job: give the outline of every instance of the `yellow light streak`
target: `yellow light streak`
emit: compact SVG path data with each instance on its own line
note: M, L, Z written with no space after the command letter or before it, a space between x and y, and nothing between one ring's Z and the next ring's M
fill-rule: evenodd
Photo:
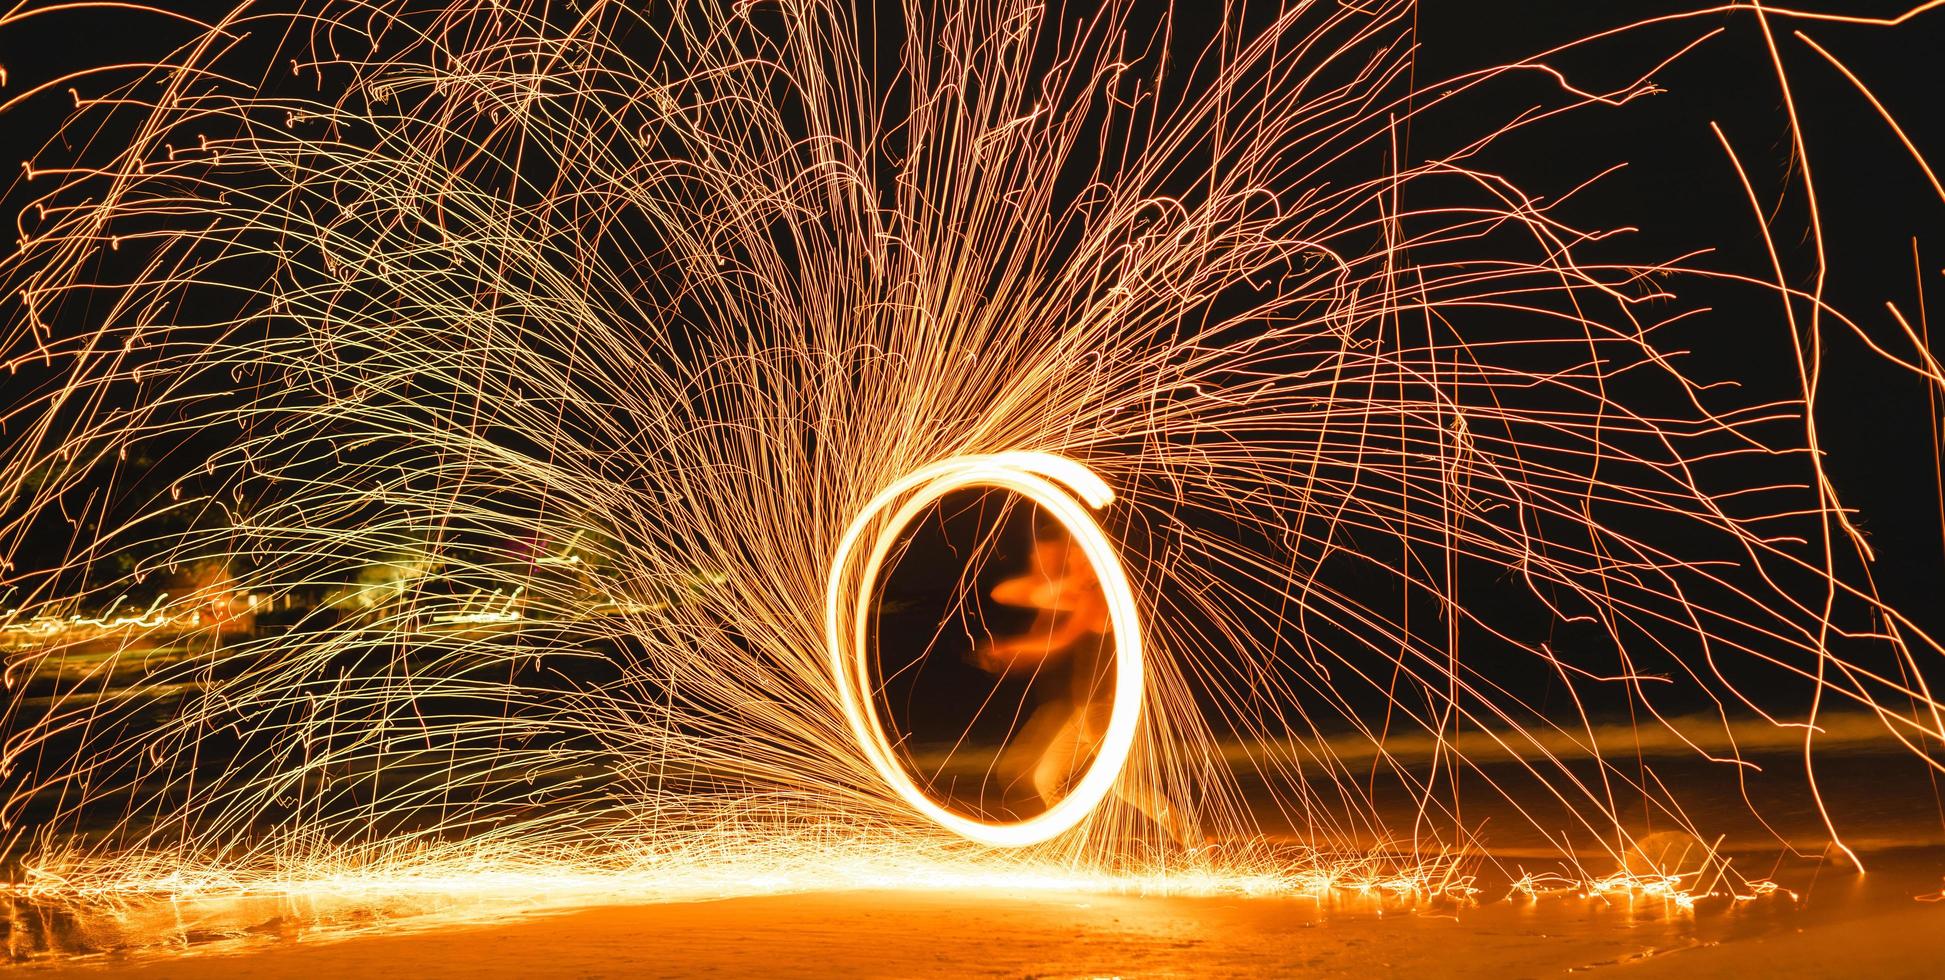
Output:
M1725 125L1681 177L1711 172L1753 223L1707 240L1762 239L1764 266L1639 254L1630 213L1579 217L1579 177L1518 181L1487 166L1568 116L1627 112L1670 64L1707 55L1738 24L1786 85L1794 36L1937 192L1920 134L1811 31L1909 30L1936 2L1877 19L1730 3L1642 22L1449 78L1421 78L1413 2L1296 0L1259 19L1231 8L1202 58L1177 58L1121 4L1078 28L1033 3L897 4L895 45L848 4L396 4L295 0L287 11L245 4L209 25L131 3L32 3L0 12L9 34L92 10L186 32L139 60L8 82L0 124L37 102L72 116L24 140L15 243L0 260L0 354L11 400L0 408L0 644L8 652L0 772L0 861L21 871L12 893L94 900L405 892L642 897L871 885L1468 895L1491 829L1537 833L1560 862L1514 890L1670 902L1773 894L1767 883L1626 871L1629 852L1655 829L1705 830L1664 776L1684 759L1713 779L1748 780L1786 745L1833 840L1843 824L1818 787L1817 756L1887 746L1945 772L1936 627L1881 594L1865 523L1824 467L1847 450L1818 406L1824 349L1843 340L1891 383L1945 392L1920 281L1919 301L1839 308L1820 224L1795 227ZM968 487L1021 496L1069 530L1107 591L1117 664L1107 742L1068 796L1021 822L973 819L930 798L901 764L873 696L866 628L889 554L925 507ZM1596 86L1568 66L1637 27L1654 54ZM1216 846L1185 846L1116 791L1166 798ZM1783 97L1790 167L1822 152ZM1704 368L1690 352L1732 331L1739 348Z
M846 721L880 777L915 810L969 839L1003 848L1042 843L1075 827L1104 800L1119 777L1134 744L1144 692L1141 623L1132 586L1110 539L1086 508L1101 509L1113 502L1113 491L1095 473L1073 460L1047 453L1010 453L953 458L927 466L897 481L867 502L837 541L825 603L825 635L835 685ZM930 798L897 759L871 693L871 659L866 626L886 557L913 520L942 497L970 486L1010 490L1037 505L1069 532L1095 570L1105 594L1116 647L1109 722L1095 758L1068 793L1041 814L1013 822L983 821L960 814ZM854 589L846 589L852 556L867 533L874 530ZM882 512L896 503L899 508L889 520L880 520Z

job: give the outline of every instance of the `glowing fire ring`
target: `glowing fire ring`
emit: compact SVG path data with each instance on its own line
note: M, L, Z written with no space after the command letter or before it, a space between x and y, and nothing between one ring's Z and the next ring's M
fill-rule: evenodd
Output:
M1135 738L1144 690L1142 635L1132 589L1115 549L1091 513L1113 501L1113 490L1082 463L1048 453L1021 452L957 457L927 466L893 483L866 504L841 537L833 559L826 593L825 628L829 663L844 714L856 740L881 778L917 811L969 839L994 846L1017 847L1046 841L1075 826L1105 798L1119 777ZM1030 500L1063 524L1094 569L1107 601L1115 645L1113 697L1106 734L1091 765L1063 799L1039 815L1015 822L987 822L956 813L928 797L899 764L866 684L870 673L865 614L887 556L900 533L929 505L955 490L976 486L1010 490ZM846 572L860 543L874 523L877 527L850 603L845 602ZM901 499L902 503L890 520L878 521L880 513Z

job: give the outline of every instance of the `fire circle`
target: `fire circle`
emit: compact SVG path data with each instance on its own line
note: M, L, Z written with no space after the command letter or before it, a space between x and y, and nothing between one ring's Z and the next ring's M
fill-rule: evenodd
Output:
M826 592L825 635L828 659L840 705L852 734L879 777L917 812L970 840L996 847L1019 847L1044 842L1074 827L1098 806L1114 787L1135 740L1144 692L1144 661L1141 624L1128 577L1113 545L1092 513L1112 503L1113 491L1093 471L1077 461L1049 453L1019 452L955 457L922 468L888 486L865 505L840 537L832 560ZM1109 721L1097 755L1065 796L1045 811L1019 821L985 821L956 812L928 796L898 761L868 685L871 671L866 614L888 555L907 526L931 504L953 491L974 487L996 488L1020 494L1063 525L1094 569L1106 599L1116 650Z

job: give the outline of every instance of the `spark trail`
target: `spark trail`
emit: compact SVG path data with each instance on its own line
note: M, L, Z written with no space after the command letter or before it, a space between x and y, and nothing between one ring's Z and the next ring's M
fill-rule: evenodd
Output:
M1835 334L1873 344L1887 378L1945 387L1912 309L1842 311L1793 272L1616 257L1611 234L1567 220L1568 186L1529 190L1485 164L1490 149L1576 113L1623 112L1661 65L1599 90L1550 65L1584 44L1429 84L1414 73L1414 5L1398 0L1225 11L1198 58L1182 59L1172 15L1123 4L1083 16L1012 1L855 10L844 4L319 3L242 5L206 23L128 9L188 38L167 56L5 91L8 109L75 89L73 114L23 170L19 246L2 263L9 398L0 468L9 662L4 849L26 890L92 893L362 887L742 890L883 882L1039 881L1203 890L1461 882L1450 861L1481 846L1464 796L1504 798L1564 854L1628 852L1631 806L1683 827L1682 805L1611 732L1613 717L1742 772L1736 740L1756 726L1800 737L1810 766L1819 712L1860 711L1937 767L1939 643L1873 586L1868 545L1821 467L1819 354ZM854 728L821 615L839 540L874 496L943 460L1030 452L1084 463L1117 499L1099 514L1144 624L1140 715L1120 779L1183 804L1221 850L1184 859L1157 824L1110 796L1053 839L1004 852L959 839L892 790ZM1691 374L1686 346L1712 319L1681 300L1684 282L1733 297L1791 364L1779 377ZM1450 146L1408 133L1513 79L1547 79L1550 103L1474 124ZM1725 16L1779 45L1843 18L1740 5L1657 22L1704 41ZM24 31L56 6L0 11L0 31ZM1379 802L1410 799L1403 824Z

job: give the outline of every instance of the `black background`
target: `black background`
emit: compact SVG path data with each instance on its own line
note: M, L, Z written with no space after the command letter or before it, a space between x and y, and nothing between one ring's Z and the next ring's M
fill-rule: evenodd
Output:
M1544 195L1558 195L1621 163L1562 211L1590 226L1635 228L1613 244L1615 254L1643 261L1709 250L1709 266L1769 276L1760 229L1710 124L1724 130L1774 217L1789 281L1807 286L1816 268L1787 113L1770 53L1750 14L1726 12L1630 30L1544 57L1584 89L1612 86L1649 70L1688 40L1718 25L1724 33L1650 76L1665 91L1616 109L1588 109L1507 138L1479 161ZM1883 338L1894 336L1883 304L1893 301L1916 320L1920 282L1929 299L1945 293L1945 252L1937 241L1945 207L1871 105L1791 31L1804 29L1864 77L1928 159L1945 160L1945 120L1936 109L1945 11L1892 28L1775 19L1774 27L1809 148L1830 262L1827 296ZM1872 576L1887 600L1936 633L1945 630L1945 530L1940 524L1934 396L1920 379L1896 371L1832 326L1819 405L1829 473L1878 553ZM1428 0L1417 13L1417 83L1514 61L1689 5L1659 2L1567 3L1556 0ZM8 100L66 73L158 57L194 36L195 28L160 13L112 9L82 9L28 18L0 32L0 58ZM1685 292L1682 302L1725 310L1694 333L1695 371L1724 378L1778 379L1777 396L1787 396L1794 376L1778 309L1753 304L1747 291L1715 297L1707 288ZM102 91L117 79L112 71L63 82L0 113L0 165L57 160L81 148L59 127L74 105L67 89ZM1472 139L1478 120L1506 118L1509 106L1558 102L1553 79L1536 72L1482 89L1476 117L1458 103L1412 123L1406 154ZM1215 22L1213 5L1175 8L1177 57L1198 51ZM1897 13L1906 3L1831 1L1804 6L1852 15ZM60 549L51 531L16 543L15 560ZM10 218L31 200L35 186L15 180L0 201ZM10 358L32 342L20 335L10 299L4 324ZM6 403L31 397L31 371L6 382ZM177 3L171 10L211 18L228 4ZM1275 13L1274 4L1247 4L1241 17L1257 23ZM1084 5L1055 5L1059 18L1084 17ZM877 13L886 34L897 9L888 5ZM1134 23L1158 17L1163 5L1153 4Z

